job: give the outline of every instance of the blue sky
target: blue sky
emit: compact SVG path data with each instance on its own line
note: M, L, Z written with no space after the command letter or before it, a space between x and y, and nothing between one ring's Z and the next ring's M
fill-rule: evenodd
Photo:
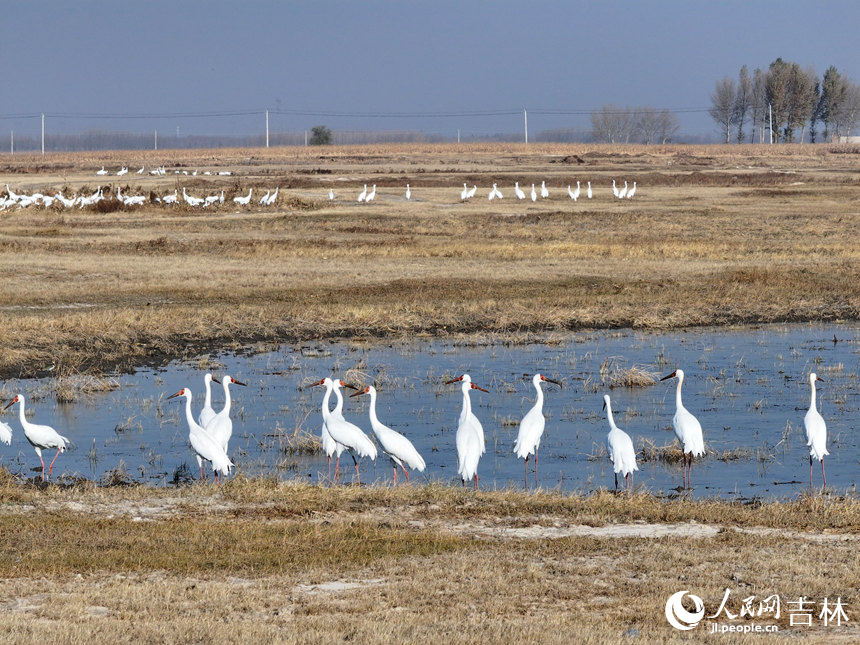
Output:
M322 123L334 129L416 129L431 133L488 134L521 130L521 114L466 116L461 113L529 110L529 132L558 127L590 128L588 115L539 113L544 110L587 111L609 104L676 109L705 108L718 78L736 75L742 65L765 68L777 57L813 67L820 75L830 64L860 83L860 1L826 0L816 3L787 0L701 0L558 2L544 1L305 1L156 0L129 2L6 0L0 31L0 139L10 130L36 135L40 122L10 116L49 113L53 131L175 129L185 133L260 132L264 123L258 114L202 118L170 115L273 111L316 114L272 114L271 130L300 131ZM706 113L679 113L683 133L714 134L714 127ZM404 114L408 116L376 118L367 114ZM115 118L87 118L83 115L107 115Z

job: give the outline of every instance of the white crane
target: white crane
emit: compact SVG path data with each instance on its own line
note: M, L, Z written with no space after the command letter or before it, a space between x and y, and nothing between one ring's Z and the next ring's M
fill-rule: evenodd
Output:
M461 201L465 201L468 197L469 191L466 183L464 182L463 186L463 190L462 190L460 195ZM7 188L8 190L8 185Z
M458 458L458 472L464 486L467 481L474 479L475 489L478 490L479 482L477 470L480 457L485 451L485 441L483 429L477 417L472 413L469 394L471 388L485 392L489 392L471 382L471 378L467 373L446 382L447 385L456 382L462 382L461 388L463 395L463 406L459 419L456 437L456 443Z
M358 202L364 202L367 196L367 186L365 183L364 186L363 190L359 195L357 199Z
M204 202L203 198L192 196L187 194L185 187L183 187L183 198L186 203L193 207L201 206Z
M532 185L530 195L531 201L536 202L537 198L537 193L535 189L535 185L533 183Z
M237 380L230 376L226 375L220 380L213 376L212 381L223 385L225 402L221 411L217 413L204 428L207 433L221 446L225 453L227 453L229 441L232 435L232 419L230 418L231 400L229 385L233 384L245 386L246 384Z
M580 195L580 183L581 182L577 181L577 187L575 191L572 191L570 185L568 185L568 192L571 199L576 202Z
M166 204L172 204L177 202L178 198L178 190L175 189L173 194L166 195L162 198L162 202Z
M396 487L397 473L397 466L401 467L408 483L409 479L409 473L405 468L404 463L411 468L420 472L424 471L426 466L425 462L412 443L405 436L383 424L379 421L376 411L376 401L377 393L374 386L368 386L350 396L354 397L369 393L370 399L369 415L372 429L384 452L390 458L393 468L393 483Z
M411 198L411 191L410 186L408 183L406 186L406 192L405 197L408 202Z
M123 166L116 174L118 176L123 176L127 174L128 172L128 168Z
M804 418L804 427L807 440L807 445L810 449L810 488L812 488L813 457L821 463L823 482L823 486L826 487L826 476L823 463L824 456L829 455L826 447L827 441L827 435L826 424L821 414L817 411L816 400L816 381L824 382L816 373L811 373L809 377L811 388L811 394L810 407Z
M625 477L626 487L629 490L631 484L630 480L633 472L638 470L633 444L629 435L616 426L614 419L609 395L604 395L604 403L603 407L607 414L610 430L607 436L607 447L610 459L613 464L615 476L615 489L618 490L618 474L620 473Z
M4 408L5 410L14 404L19 402L19 418L25 437L32 446L39 457L42 467L42 480L46 481L45 466L41 450L57 448L57 452L48 469L48 479L51 475L54 463L59 454L64 451L70 442L69 438L59 435L51 426L30 423L26 418L25 399L22 394L17 394Z
M518 183L519 182L515 182L515 194L517 198L521 200L526 198L525 197L525 193L519 188Z
M549 192L545 185L545 181L542 181L541 190L541 198L548 198L549 196Z
M633 197L636 191L637 186L637 182L635 180L630 190L628 192L626 196L629 199Z
M272 193L264 205L269 206L275 205L274 204L278 197L279 191L279 187L276 187L275 191Z
M589 180L587 183L587 190L586 194L588 199L592 199L593 194L592 191L591 183Z
M618 197L619 199L623 199L626 197L628 189L628 182L625 180L623 188L620 189L618 193Z
M691 488L691 474L693 459L705 454L702 428L697 418L683 406L681 393L684 376L683 370L677 369L670 374L660 379L661 381L676 377L678 381L676 393L676 411L672 421L675 434L681 443L684 463L684 488Z
M268 202L269 197L271 193L271 190L269 190L259 199L258 204L261 205L266 205Z
M335 195L333 189L334 188L330 188L328 198L330 201L334 201L335 199Z
M253 189L249 189L248 195L243 197L239 196L233 198L234 203L241 205L248 205L251 199Z
M374 184L370 193L369 192L365 198L365 202L370 202L374 200L375 199L376 191L376 185Z
M501 198L501 194L498 190L497 188L497 184L494 183L492 189L488 195L488 199L491 201L497 197Z
M109 174L109 172L105 170L104 166L102 166L102 167L98 172L97 170L95 174L98 176L104 176L108 174Z
M142 175L144 173L145 167L146 166L142 166L137 172L138 175Z
M331 458L333 454L337 453L338 463L341 454L346 447L335 442L328 431L328 419L332 414L342 419L342 413L343 399L339 388L334 388L333 381L327 385L324 379L316 383L311 384L311 386L326 384L326 392L323 398L322 405L322 416L323 420L320 437L323 450L327 456L329 468L328 479L331 483ZM337 397L337 404L334 410L329 410L329 402L332 391L334 391ZM345 387L356 388L340 380L340 384Z
M533 376L532 381L537 393L536 403L526 414L520 422L518 436L513 449L518 458L524 459L524 485L527 489L527 465L529 456L534 453L535 473L535 487L537 487L538 475L538 450L545 426L545 418L542 412L544 397L541 386L541 382L548 382L561 386L561 383L538 373Z
M340 453L344 450L349 450L355 464L357 480L360 485L360 473L356 453L360 457L369 457L375 461L377 454L377 448L359 427L345 420L342 415L336 415L330 412L326 415L326 410L330 394L329 390L335 391L342 386L347 386L340 380L333 380L327 377L321 381L311 384L311 386L325 385L327 392L323 405L323 411L324 423L329 435L338 444L338 457L335 470L335 482L338 478L339 472L339 461Z
M613 195L617 198L619 195L619 189L617 188L615 179L613 179L612 182L612 187Z
M189 440L200 467L200 480L204 478L203 468L202 464L204 460L211 463L217 480L219 472L224 478L228 476L231 469L234 465L227 455L225 450L194 420L191 409L192 393L188 387L183 389L168 397L167 400L182 396L186 397L186 418L189 428Z
M477 190L477 186L473 185L472 189L469 189L466 196L468 200L469 199L473 198L475 195Z

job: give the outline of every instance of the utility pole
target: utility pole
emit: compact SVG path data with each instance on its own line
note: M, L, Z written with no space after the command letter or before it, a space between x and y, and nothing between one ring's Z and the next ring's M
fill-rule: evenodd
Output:
M158 138L157 129L155 129L154 134L154 150L158 150L157 144Z
M43 112L41 115L41 154L44 155L45 153L45 116Z
M267 109L265 112L265 125L266 133L265 138L266 144L266 148L269 148L269 112Z
M14 154L14 131L10 131L10 154Z
M769 118L770 140L770 144L773 144L773 123L772 110L772 106L769 102L768 106L769 110Z
M524 108L524 120L525 140L526 145L528 142L528 127L527 116L527 112Z

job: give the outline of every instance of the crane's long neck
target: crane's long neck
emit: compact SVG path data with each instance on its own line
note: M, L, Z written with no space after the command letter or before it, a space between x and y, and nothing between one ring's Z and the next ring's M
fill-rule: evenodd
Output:
M379 421L376 412L376 392L372 390L369 392L370 398L370 403L369 414L372 426L375 426L379 424Z
M230 394L229 385L230 381L228 379L224 379L223 384L224 393L225 399L224 411L229 411L231 404L231 398Z
M208 408L211 407L211 380L207 378L205 381L205 396L204 407Z
M677 408L683 408L682 397L682 389L683 379L679 377L676 392L676 404Z
M544 400L544 396L540 385L540 381L536 381L534 384L537 391L537 395L536 402L534 407L539 410L542 410Z
M342 415L342 411L343 405L344 400L340 390L338 387L332 387L333 390L336 396L337 402L335 408L330 414L337 415ZM325 406L327 410L327 399L326 401Z
M611 404L607 402L606 404L607 418L611 429L616 429L616 425L614 421L614 418L611 406Z
M192 408L192 397L189 393L189 395L185 396L186 401L185 408L186 417L189 428L190 431L194 431L197 424L196 423L193 417Z
M462 387L463 397L463 414L467 415L471 413L471 408L469 392L471 388L470 384L464 383Z
M326 388L326 392L323 399L322 406L322 414L324 421L328 419L331 413L329 409L329 405L330 397L333 389L329 384Z
M816 399L816 388L814 380L810 380L811 390L811 395L810 410L817 410ZM23 411L23 404L22 409Z
M19 400L19 410L20 420L23 427L28 423L26 419L25 412L25 401L22 397Z

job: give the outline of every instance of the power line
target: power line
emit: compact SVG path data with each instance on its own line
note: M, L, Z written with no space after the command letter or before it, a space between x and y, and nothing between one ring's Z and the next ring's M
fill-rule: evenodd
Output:
M523 109L499 109L423 112L393 112L373 111L369 112L351 111L282 109L267 111L271 114L290 116L305 116L339 118L392 118L415 119L438 118L469 118L503 116L517 116L523 113ZM45 112L43 116L50 118L91 120L156 119L182 119L263 116L267 110L223 110L218 111L147 113L83 113ZM596 113L611 115L619 115L635 112L637 108L617 108L613 109L599 108L529 108L530 113L542 115L558 115L581 116ZM653 108L646 106L650 109L677 114L709 112L710 108ZM0 114L0 120L40 119L43 113L23 113L21 114Z

